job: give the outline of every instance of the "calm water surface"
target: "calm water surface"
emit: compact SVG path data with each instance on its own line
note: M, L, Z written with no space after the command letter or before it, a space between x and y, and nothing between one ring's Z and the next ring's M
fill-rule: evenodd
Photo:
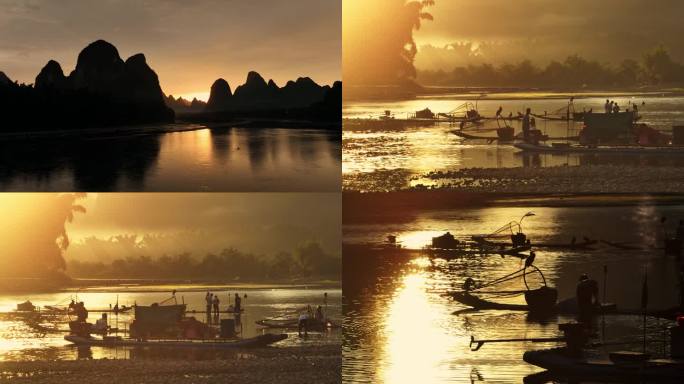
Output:
M533 337L554 337L558 335L558 323L575 320L569 316L558 316L542 321L528 318L525 313L510 311L482 311L452 314L466 307L442 295L447 291L459 287L468 276L482 283L521 268L521 260L496 256L474 256L447 261L418 256L412 257L372 256L362 251L344 254L344 294L345 332L343 344L343 377L345 383L443 383L482 382L521 383L524 378L541 370L522 361L523 351L556 346L552 343L516 343L486 344L477 352L469 351L470 336L482 339ZM537 215L523 220L523 229L533 242L569 242L572 236L645 244L660 244L664 230L674 231L675 219L684 218L684 206L656 206L645 204L629 207L592 207L562 208L496 207L477 209L423 211L400 223L344 223L344 238L347 243L381 242L387 234L396 234L406 248L419 248L429 243L432 237L448 231L465 240L470 234L487 234L532 210ZM543 272L550 285L558 288L560 299L573 297L578 277L584 271L598 281L603 295L603 266L608 268L605 297L622 309L639 309L644 268L649 272L649 308L665 308L678 304L678 261L660 251L625 251L598 244L593 251L538 251L535 263ZM612 315L605 317L605 328L597 319L600 340L635 342L614 348L640 351L642 317L638 316ZM671 322L648 318L649 351L656 355L664 353L663 331ZM520 289L523 281L515 280L501 289ZM525 299L518 297L497 299L502 302L523 303ZM659 222L662 215L670 217L665 228Z
M43 141L0 143L0 190L13 191L292 191L339 191L341 185L340 166L341 153L339 132L309 129L253 128L222 128L149 135L131 135L113 138L83 139L67 139Z
M40 325L51 330L38 329L17 318L6 313L14 310L17 303L30 299L36 305L66 305L72 296L84 302L89 310L104 309L116 303L117 297L120 305L149 305L169 298L171 292L154 287L138 287L118 288L106 287L83 291L24 295L0 295L0 348L0 360L68 360L80 358L163 358L167 357L184 358L236 358L249 353L249 351L184 351L180 354L152 348L129 348L75 347L62 338L68 332L68 319L64 316L45 319ZM281 316L289 319L308 305L325 305L324 293L328 292L327 307L328 316L339 323L341 318L341 291L337 289L278 288L274 289L239 289L240 296L247 294L247 298L243 299L244 313L241 317L242 330L237 329L242 337L252 337L266 332L287 333L289 338L274 345L279 348L298 345L337 344L341 339L341 330L337 328L325 333L311 333L308 338L300 338L295 330L265 330L255 324L256 320ZM190 310L204 311L206 291L201 287L186 286L180 289L176 296L179 302L184 301ZM117 315L109 314L110 326L127 330L133 316L132 312ZM219 295L223 309L231 303L229 297L236 293L235 289L206 288ZM88 321L94 323L102 314L90 311ZM206 321L205 314L189 314L202 321ZM233 318L230 314L221 314L221 318Z
M405 180L406 186L415 184L414 180L431 171L445 171L476 167L487 168L600 164L615 164L629 166L671 166L684 167L684 156L614 156L577 154L565 155L552 154L538 155L523 155L510 144L464 139L452 133L459 126L445 123L430 126L393 129L355 127L351 129L346 126L343 131L343 156L342 167L344 176L356 176L379 171L394 173ZM386 110L390 110L396 118L406 118L407 114L428 107L434 112L449 112L467 101L460 95L442 95L395 102L346 102L343 108L344 118L359 118L378 117ZM611 100L616 100L624 110L631 103L638 104L643 123L664 131L671 131L673 125L684 125L684 97L670 97L659 95L644 96L610 96ZM502 99L483 98L477 101L477 108L482 116L493 117L500 105L504 114L522 112L528 107L538 114L551 113L568 105L568 99L557 95L511 94ZM537 127L551 137L564 137L577 135L582 123L552 121L537 119ZM588 96L574 100L575 110L579 111L592 109L601 113L607 96ZM497 121L487 120L480 126L467 128L471 134L479 136L496 137ZM517 133L521 131L520 121L511 121L510 125L514 127Z

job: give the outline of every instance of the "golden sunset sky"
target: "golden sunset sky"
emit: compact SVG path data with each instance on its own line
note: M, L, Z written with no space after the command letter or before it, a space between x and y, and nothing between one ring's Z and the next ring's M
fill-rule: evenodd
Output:
M244 82L248 71L255 70L282 86L287 81L302 76L309 76L320 84L328 84L341 79L341 5L339 0L298 0L294 1L266 0L241 1L235 0L144 0L105 0L101 1L81 0L54 1L50 0L0 0L0 69L13 80L32 84L42 67L51 59L58 60L66 75L74 69L78 53L88 44L101 38L115 45L123 59L137 53L144 53L150 66L158 73L164 93L178 96L207 98L210 86L219 77L225 78L233 89Z

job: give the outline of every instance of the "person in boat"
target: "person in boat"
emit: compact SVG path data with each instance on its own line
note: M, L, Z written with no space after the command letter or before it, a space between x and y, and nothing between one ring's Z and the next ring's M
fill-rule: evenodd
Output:
M93 331L96 333L106 333L106 332L108 328L107 313L103 313L100 319L98 319L93 327Z
M606 104L605 102L604 109L605 113L610 114L612 110L612 106L610 100L608 99L606 99Z
M207 316L211 316L212 310L213 298L213 294L208 291L207 292L205 296L206 306L206 310Z
M212 302L214 315L217 316L219 315L219 307L220 301L218 297L218 295L214 295L213 298Z
M530 119L531 109L527 108L525 113L522 119L522 123L523 137L525 142L529 142L530 132Z
M74 312L77 318L78 323L79 322L84 322L87 320L88 316L88 312L83 302L79 302L74 304Z
M617 102L614 105L613 109L613 113L617 113L616 114L620 112L620 108Z
M238 293L235 293L235 299L234 312L239 314L239 312L240 314L242 309L241 306L241 299Z
M323 322L324 320L324 318L322 306L319 305L316 310L315 315L315 319L318 321Z
M579 318L581 322L588 322L599 304L599 292L597 280L590 279L586 273L585 273L580 276L577 286L576 295Z

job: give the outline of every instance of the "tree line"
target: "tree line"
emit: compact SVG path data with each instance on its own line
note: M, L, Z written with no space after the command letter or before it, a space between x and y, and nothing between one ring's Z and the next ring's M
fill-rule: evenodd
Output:
M438 70L419 71L417 79L421 85L444 86L497 87L539 87L588 88L611 87L670 86L684 84L684 65L673 60L665 47L659 46L643 55L641 60L626 59L617 65L605 64L575 55L568 56L564 61L552 61L544 67L535 66L531 60L524 60L514 64L508 63L496 66L488 63L459 66L450 71Z
M281 252L270 256L245 253L233 248L223 250L217 253L209 253L199 259L186 252L176 255L166 255L156 258L145 256L129 257L97 262L72 260L67 263L67 271L71 277L86 278L135 279L186 279L206 281L271 281L327 279L338 281L341 277L341 259L339 255L328 254L317 242L307 242L299 246L292 252Z

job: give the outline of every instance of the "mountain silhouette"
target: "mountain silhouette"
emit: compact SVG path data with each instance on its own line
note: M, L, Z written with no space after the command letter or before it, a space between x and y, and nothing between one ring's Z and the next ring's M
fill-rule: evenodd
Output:
M323 102L331 87L327 86L320 86L308 77L301 77L294 81L289 81L282 89L272 80L267 81L258 73L250 70L244 84L238 86L232 95L230 85L223 79L218 79L212 84L209 100L206 107L206 112L238 112L242 113L264 111L277 111L289 109L298 109L307 108L317 103Z
M9 130L18 130L28 126L34 129L67 129L113 125L170 122L174 122L174 111L166 106L164 97L156 73L149 67L143 54L136 54L124 61L120 56L115 46L103 40L99 40L90 44L79 53L75 69L66 77L58 61L51 60L45 65L37 76L33 86L7 84L0 78L0 99L1 104L8 107L9 116L2 117L8 121Z
M193 98L193 100L189 101L181 97L176 98L172 95L170 95L165 98L165 102L168 107L172 109L177 113L181 112L183 113L202 112L208 104L196 98Z
M226 109L230 107L232 98L232 95L230 87L227 81L222 78L218 79L212 84L210 92L210 96L206 106L206 111L218 111Z

